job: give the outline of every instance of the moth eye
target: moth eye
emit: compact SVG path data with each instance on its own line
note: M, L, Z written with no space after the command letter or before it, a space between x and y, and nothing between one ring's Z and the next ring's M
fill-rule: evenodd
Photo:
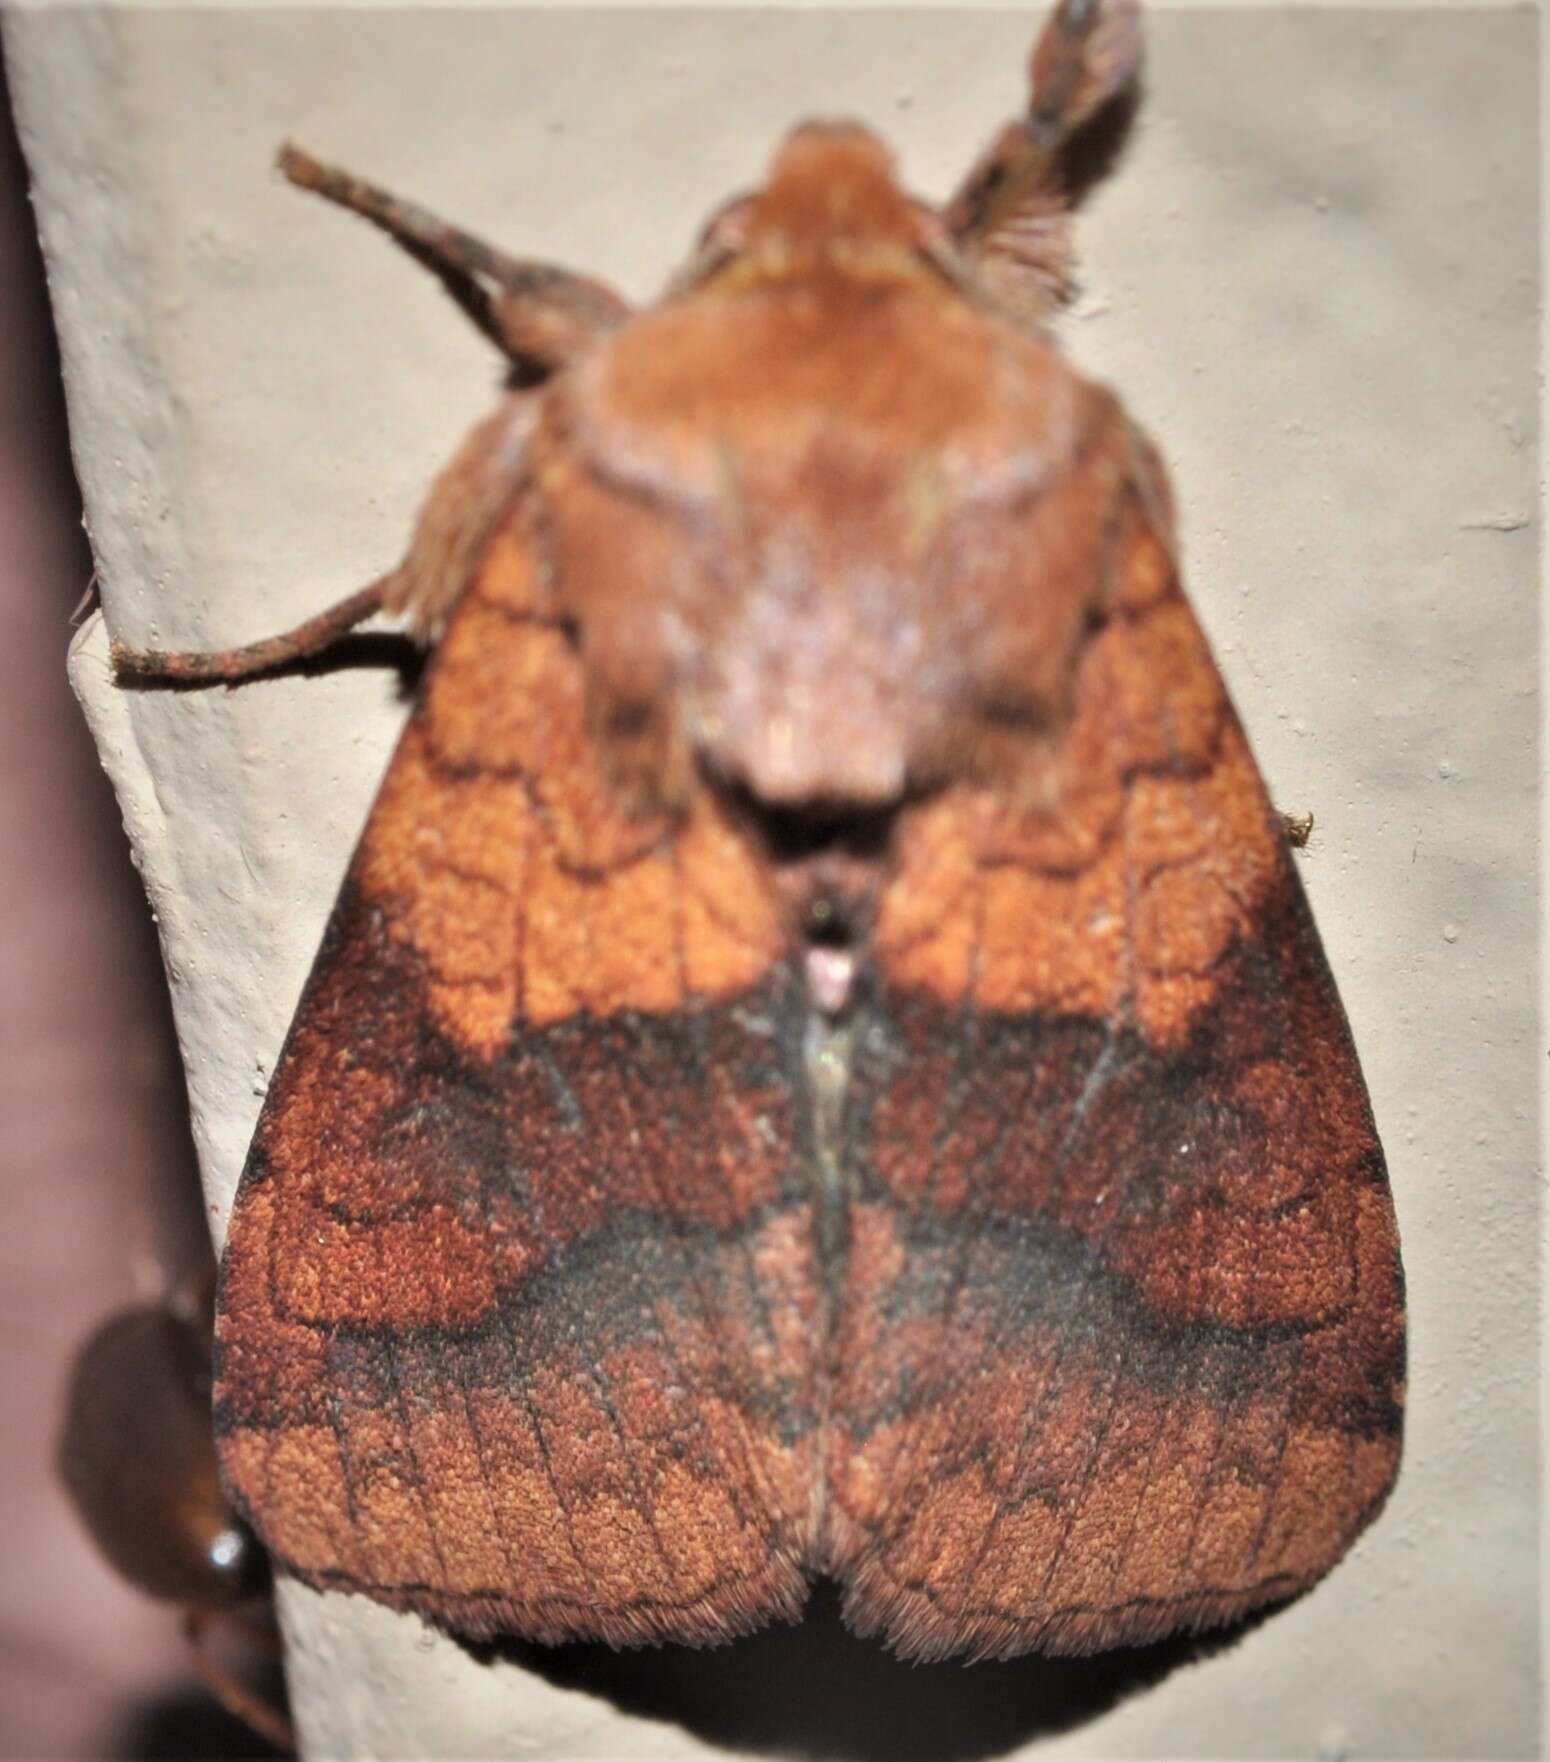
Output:
M750 205L749 197L734 197L713 213L703 226L696 242L697 248L702 250L717 243L724 249L735 249L746 229L747 212Z
M693 287L720 269L745 248L748 222L752 209L752 199L746 195L733 198L714 211L701 228L688 261L673 281L670 291L681 293Z

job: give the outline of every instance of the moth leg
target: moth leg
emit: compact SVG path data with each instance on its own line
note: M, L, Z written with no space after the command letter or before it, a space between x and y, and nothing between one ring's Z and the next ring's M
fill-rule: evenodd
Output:
M210 1613L200 1609L190 1609L184 1614L183 1627L195 1672L211 1694L227 1712L269 1743L288 1754L296 1753L296 1737L290 1721L284 1713L240 1682L208 1649L205 1638L211 1623Z
M513 258L416 205L286 144L278 156L278 167L294 185L317 194L370 221L437 277L460 309L511 361L518 383L535 383L576 357L629 316L630 308L621 296L599 281L549 264Z
M1299 814L1278 810L1276 816L1287 844L1295 850L1305 849L1309 844L1315 825L1315 815L1310 811Z
M179 651L133 650L114 641L110 649L115 678L120 685L236 684L312 657L382 609L397 572L382 578L289 631L254 643L218 651Z
M1122 144L1138 98L1142 37L1137 0L1061 0L1040 35L1030 63L1031 99L1027 116L1006 126L977 161L943 211L945 227L994 293L1025 315L1040 320L1073 297L1075 285L1070 215L1091 187L1107 173Z
M405 618L411 639L425 648L434 644L472 575L491 536L521 483L527 444L536 416L534 397L521 392L509 394L492 414L475 426L437 478L419 514L408 549L397 567L341 602L284 633L238 647L214 651L133 650L115 642L110 650L117 683L131 686L232 685L283 669L318 654L379 611Z

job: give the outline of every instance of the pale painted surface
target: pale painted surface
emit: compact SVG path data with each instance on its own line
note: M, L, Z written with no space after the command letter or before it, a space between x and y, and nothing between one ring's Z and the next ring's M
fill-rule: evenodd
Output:
M1537 1204L1534 814L1538 515L1536 17L1527 11L1371 11L1215 11L1154 17L1151 104L1128 162L1085 220L1088 294L1065 331L1075 357L1118 384L1159 438L1179 486L1190 582L1279 803L1318 816L1303 868L1363 1054L1395 1182L1413 1301L1412 1422L1399 1490L1378 1527L1320 1590L1230 1647L1082 1718L1118 1687L1092 1668L1033 1665L907 1671L818 1618L717 1654L553 1655L548 1675L485 1661L359 1600L288 1594L293 1680L312 1756L682 1759L734 1749L854 1758L1524 1756L1537 1749ZM486 12L13 12L5 39L59 310L77 448L110 628L127 642L226 643L270 633L365 582L394 559L427 478L490 399L497 365L432 284L362 227L285 188L267 167L287 134L520 249L611 274L634 296L659 286L716 200L755 177L785 125L807 112L860 113L898 141L910 182L937 195L1018 99L1033 15L875 12ZM337 881L403 712L392 675L353 671L198 697L115 693L98 621L78 642L74 667L161 920L214 1220L222 1223L254 1116Z

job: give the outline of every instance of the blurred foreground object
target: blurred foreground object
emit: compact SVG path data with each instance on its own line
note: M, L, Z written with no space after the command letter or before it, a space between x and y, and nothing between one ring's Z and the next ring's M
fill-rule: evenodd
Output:
M120 1310L103 1323L81 1348L72 1370L58 1458L59 1472L76 1510L99 1550L121 1576L152 1598L184 1606L184 1626L200 1677L227 1710L283 1751L295 1748L288 1717L248 1688L207 1650L208 1630L215 1618L228 1615L273 1657L277 1649L266 1556L251 1532L234 1513L221 1490L210 1422L210 1298L186 1305L175 1300Z

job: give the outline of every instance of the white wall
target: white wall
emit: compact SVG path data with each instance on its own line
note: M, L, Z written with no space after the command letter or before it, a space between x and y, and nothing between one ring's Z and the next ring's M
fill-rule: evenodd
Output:
M1528 10L1230 11L1154 14L1151 99L1129 159L1083 225L1089 291L1065 331L1075 357L1122 388L1174 467L1192 590L1280 804L1318 817L1303 869L1363 1055L1396 1189L1412 1298L1412 1408L1404 1471L1389 1511L1326 1585L1219 1654L1141 1687L1127 1665L905 1669L841 1635L830 1613L715 1655L556 1653L539 1672L485 1661L359 1600L286 1593L301 1722L314 1755L692 1758L723 1745L857 1757L1103 1757L1518 1756L1535 1750L1538 1586L1535 752L1538 478L1537 18ZM858 112L896 140L911 184L938 195L1020 96L1034 16L1008 12L15 11L5 45L37 185L107 628L129 643L222 644L267 634L342 596L392 563L428 477L491 398L497 363L431 283L361 226L285 188L268 168L285 135L440 209L512 248L602 271L640 297L660 285L715 200L754 179L786 124L808 112ZM222 1224L255 1112L338 879L403 711L391 673L346 672L198 697L114 692L98 622L76 647L76 679L119 792L165 939L214 1223Z

